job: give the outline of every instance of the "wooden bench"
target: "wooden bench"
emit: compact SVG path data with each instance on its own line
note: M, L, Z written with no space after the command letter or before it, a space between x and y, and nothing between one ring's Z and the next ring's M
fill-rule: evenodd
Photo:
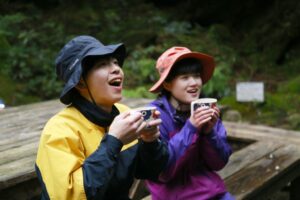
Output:
M290 200L299 200L300 178L300 132L286 130L262 126L240 123L224 122L228 132L229 139L235 150L228 164L220 173L224 180L229 191L238 199L261 199L268 194L281 189L290 184L291 197ZM41 131L48 119L60 110L64 106L57 100L44 102L10 108L0 111L0 199L32 199L37 198L40 192L40 188L34 170L34 165L38 143ZM133 186L130 194L133 199L150 199L142 181L137 180ZM124 99L123 102L131 107L136 107L144 105L151 101L148 99Z

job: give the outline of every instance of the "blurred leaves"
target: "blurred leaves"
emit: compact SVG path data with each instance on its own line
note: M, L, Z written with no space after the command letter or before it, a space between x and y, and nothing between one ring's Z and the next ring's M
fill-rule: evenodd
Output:
M295 122L299 117L291 107L299 109L299 102L300 28L300 3L292 0L280 1L260 1L256 0L243 2L236 0L224 2L202 2L201 6L194 6L200 4L197 0L179 1L173 1L172 6L159 1L124 0L120 1L93 1L47 0L42 2L35 0L31 1L1 1L0 10L0 81L1 85L0 94L8 105L18 105L29 102L57 98L60 92L62 83L57 80L54 68L54 59L65 43L75 36L80 35L92 35L105 44L124 42L127 48L128 55L123 68L125 72L125 95L136 97L154 97L148 91L152 84L159 78L155 68L156 60L162 52L173 46L184 46L196 51L212 55L215 59L216 65L214 76L203 89L206 96L212 96L222 99L228 104L240 110L251 118L264 123L271 124L285 123L297 128L300 124ZM234 101L236 81L263 81L266 86L266 102L262 104L240 104ZM291 102L289 107L285 105L287 101Z

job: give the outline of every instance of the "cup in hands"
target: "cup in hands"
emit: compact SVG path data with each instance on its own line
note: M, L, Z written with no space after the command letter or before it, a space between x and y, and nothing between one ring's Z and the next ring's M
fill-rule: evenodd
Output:
M191 104L191 115L193 115L193 112L199 107L207 107L211 108L215 107L217 103L217 99L213 98L199 98L201 99L194 100Z
M133 109L133 112L140 112L142 115L144 122L146 122L146 123L151 121L157 118L157 116L155 114L156 108L154 107L150 107L151 106L147 107L140 107ZM146 129L150 127L146 126L145 129L146 127Z

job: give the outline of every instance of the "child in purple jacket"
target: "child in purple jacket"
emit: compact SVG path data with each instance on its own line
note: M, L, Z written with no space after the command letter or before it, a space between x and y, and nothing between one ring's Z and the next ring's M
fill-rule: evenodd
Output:
M172 47L163 53L157 61L156 68L159 73L160 78L149 91L156 93L160 92L159 98L150 104L156 107L161 113L162 124L160 126L161 137L168 145L170 155L167 167L156 182L151 181L147 181L147 186L150 191L152 196L152 200L206 200L210 199L223 200L230 200L235 199L226 190L223 180L216 172L224 167L227 163L232 152L226 138L226 131L220 119L220 110L216 107L212 108L204 107L199 107L191 116L190 107L191 102L199 98L202 86L212 77L215 65L212 57L208 55L196 52L192 52L188 49L184 47Z

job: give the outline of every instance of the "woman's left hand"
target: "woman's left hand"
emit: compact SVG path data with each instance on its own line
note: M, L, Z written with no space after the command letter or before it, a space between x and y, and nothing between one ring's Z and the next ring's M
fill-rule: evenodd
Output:
M212 133L211 132L213 128L220 116L220 110L219 108L215 106L216 107L211 108L213 111L211 120L206 123L203 127L203 132L206 134Z
M160 134L159 130L159 126L162 122L162 120L158 117L160 116L160 112L156 110L154 119L150 121L144 122L143 123L139 129L140 130L139 133L141 139L145 142L152 142L157 139L159 138Z

